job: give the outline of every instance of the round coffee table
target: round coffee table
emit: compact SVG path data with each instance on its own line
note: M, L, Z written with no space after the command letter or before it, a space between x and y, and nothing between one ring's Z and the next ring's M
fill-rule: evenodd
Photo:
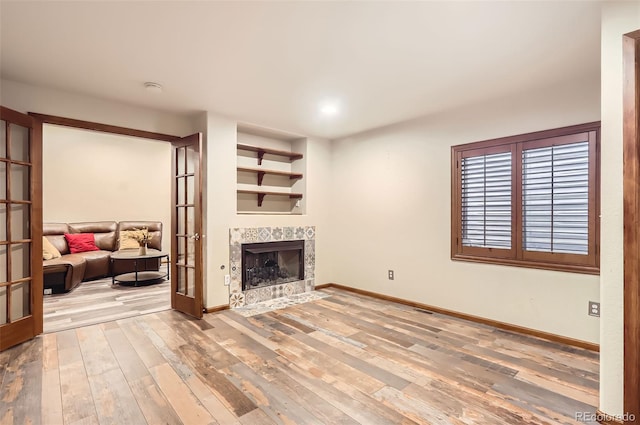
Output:
M170 279L169 272L170 268L168 264L166 273L161 271L138 271L138 262L142 260L166 258L169 263L169 254L155 249L147 249L146 255L140 255L137 249L118 251L112 253L110 259L113 271L114 262L126 260L133 260L134 266L134 271L132 272L112 276L112 284L118 283L123 284L132 284L135 286L142 282L149 282L162 279Z

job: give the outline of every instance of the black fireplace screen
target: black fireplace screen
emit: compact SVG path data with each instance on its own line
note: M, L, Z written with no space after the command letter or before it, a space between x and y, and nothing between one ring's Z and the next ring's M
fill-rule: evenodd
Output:
M290 241L242 244L242 289L246 290L285 283L304 279L304 240Z

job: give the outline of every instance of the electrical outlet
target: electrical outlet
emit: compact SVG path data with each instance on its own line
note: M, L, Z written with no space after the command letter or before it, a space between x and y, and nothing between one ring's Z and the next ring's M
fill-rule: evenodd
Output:
M225 286L229 286L230 284L230 274L229 276L228 274L224 276L224 284Z
M46 295L52 295L52 289L50 288L45 288L43 294Z
M588 314L591 316L600 317L600 303L598 302L589 301L589 309Z
M394 271L392 270L388 270L388 279L390 280L394 280Z

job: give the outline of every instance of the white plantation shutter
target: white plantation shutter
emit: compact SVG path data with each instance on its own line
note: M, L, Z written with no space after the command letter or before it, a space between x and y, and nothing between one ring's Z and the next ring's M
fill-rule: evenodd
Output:
M461 203L462 245L470 247L497 248L511 249L512 185L512 156L511 151L463 158L461 162Z
M578 254L588 255L589 241L589 142L586 141L575 143L522 150L522 193L523 249L529 251Z

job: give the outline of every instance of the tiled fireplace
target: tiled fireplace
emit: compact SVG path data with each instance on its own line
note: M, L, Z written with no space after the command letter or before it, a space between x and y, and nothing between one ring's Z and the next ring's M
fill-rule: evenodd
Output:
M280 227L236 228L230 229L230 308L236 308L290 295L308 292L314 290L315 248L315 226L304 227Z

